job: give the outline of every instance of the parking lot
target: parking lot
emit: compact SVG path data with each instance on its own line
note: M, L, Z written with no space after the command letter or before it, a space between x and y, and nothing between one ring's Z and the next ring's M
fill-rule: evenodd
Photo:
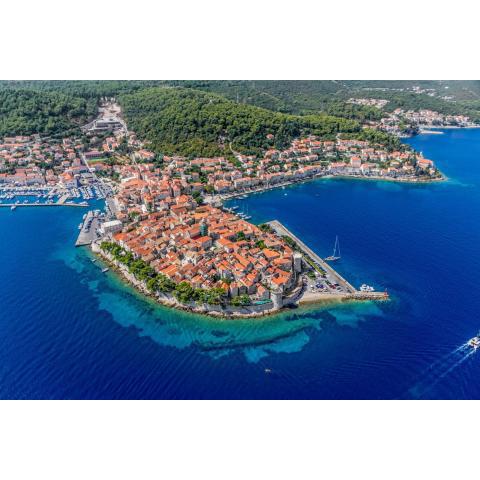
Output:
M327 274L323 277L320 273L316 271L312 271L312 273L305 276L307 284L306 288L308 292L315 293L349 293L340 285L332 278Z

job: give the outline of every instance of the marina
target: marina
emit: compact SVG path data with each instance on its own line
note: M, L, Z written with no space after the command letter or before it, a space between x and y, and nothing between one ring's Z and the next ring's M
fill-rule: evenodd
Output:
M52 206L81 207L89 207L88 201L96 199L109 199L113 193L112 188L107 184L98 181L87 186L63 188L56 186L52 187L20 186L7 185L5 186L0 186L0 207L9 208L13 211L18 207L48 207ZM107 205L111 206L111 202Z

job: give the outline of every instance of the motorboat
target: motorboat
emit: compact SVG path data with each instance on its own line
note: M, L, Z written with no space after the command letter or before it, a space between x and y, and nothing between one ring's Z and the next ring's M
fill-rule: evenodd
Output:
M476 350L480 347L480 336L478 335L474 337L467 342L468 346L472 347L475 351Z
M370 292L374 291L374 288L366 284L362 284L360 288L360 291L365 292Z

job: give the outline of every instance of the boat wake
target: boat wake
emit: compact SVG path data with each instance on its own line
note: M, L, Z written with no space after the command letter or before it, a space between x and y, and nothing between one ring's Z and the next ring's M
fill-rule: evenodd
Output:
M408 390L408 397L420 399L425 396L443 379L450 374L471 357L477 350L473 348L467 342L442 357L431 364L425 371L421 373L415 385Z

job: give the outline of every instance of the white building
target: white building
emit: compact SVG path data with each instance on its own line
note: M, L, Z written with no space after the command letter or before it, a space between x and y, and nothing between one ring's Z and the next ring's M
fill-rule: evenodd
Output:
M114 220L112 221L106 222L102 224L100 229L103 234L113 234L118 232L122 230L122 222L118 220Z

